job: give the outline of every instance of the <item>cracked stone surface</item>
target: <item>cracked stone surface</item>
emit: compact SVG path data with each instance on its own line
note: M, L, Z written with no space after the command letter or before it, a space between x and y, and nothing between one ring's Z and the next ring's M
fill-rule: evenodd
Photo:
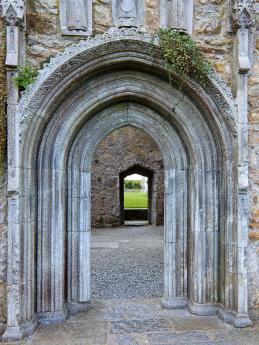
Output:
M259 323L254 324L253 328L241 329L238 330L220 320L217 316L205 317L192 316L188 310L169 310L163 309L160 305L160 298L146 299L139 299L94 300L93 307L89 312L82 312L72 316L63 324L47 326L40 326L32 338L26 340L15 344L24 345L93 345L245 345L259 345Z

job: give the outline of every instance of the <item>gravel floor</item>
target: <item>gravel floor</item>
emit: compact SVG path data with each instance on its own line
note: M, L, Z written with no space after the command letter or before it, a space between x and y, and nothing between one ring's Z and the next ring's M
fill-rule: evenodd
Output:
M125 227L109 229L100 229L92 231L92 241L91 258L92 269L91 273L92 279L92 299L134 298L139 297L149 298L162 296L163 286L163 227L143 226L140 227Z

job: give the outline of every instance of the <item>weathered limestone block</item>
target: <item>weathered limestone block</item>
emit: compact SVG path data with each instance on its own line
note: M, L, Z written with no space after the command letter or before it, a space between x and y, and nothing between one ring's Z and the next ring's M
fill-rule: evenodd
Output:
M160 4L159 0L145 0L145 5L144 3L145 9L144 13L145 23L145 27L147 31L151 32L155 32L159 26L160 24L160 14L157 9L159 8Z
M108 0L94 0L93 3L93 14L94 12L93 21L93 27L95 32L103 32L107 30L113 25L112 12L112 6L110 1Z
M258 236L250 236L250 242L248 248L248 291L249 289L248 298L248 302L250 315L251 319L258 319L259 311L259 240L259 231L257 235Z
M31 30L36 33L40 33L44 32L46 34L52 34L56 32L56 23L50 18L52 17L48 15L43 13L38 13L28 12L27 15L27 23L29 30Z

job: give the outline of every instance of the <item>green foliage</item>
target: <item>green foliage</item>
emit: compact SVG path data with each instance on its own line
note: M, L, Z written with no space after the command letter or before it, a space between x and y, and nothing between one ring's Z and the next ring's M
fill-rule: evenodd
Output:
M25 64L23 65L19 65L17 71L18 69L18 71L17 75L13 78L13 80L16 86L23 89L26 89L28 86L29 85L34 82L38 74L38 73L37 69L33 66L29 64Z
M40 62L40 67L43 68L44 68L45 63L46 64L49 64L51 59L53 56L54 55L51 55L45 59L44 60Z
M175 31L170 29L159 29L157 32L160 42L161 55L170 77L172 72L175 72L180 75L184 78L191 75L196 76L199 81L204 82L207 80L207 77L212 68L211 64L206 58L201 50L196 43L187 33L179 31Z
M141 189L141 181L133 180L125 180L124 183L125 188L129 190L137 190Z
M148 208L148 193L146 192L134 192L136 193L129 192L125 192L124 195L124 208Z

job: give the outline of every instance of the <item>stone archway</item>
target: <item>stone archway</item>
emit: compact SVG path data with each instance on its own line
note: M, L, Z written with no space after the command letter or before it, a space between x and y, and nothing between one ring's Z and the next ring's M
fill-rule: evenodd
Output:
M150 59L149 46L151 38L148 34L122 29L96 38L72 47L52 61L42 72L37 81L23 97L15 118L20 124L13 129L20 129L20 143L11 132L9 139L15 148L15 159L9 166L9 205L8 314L8 325L5 338L19 338L33 331L37 321L57 322L66 319L67 310L87 309L90 299L90 262L89 258L90 218L91 163L93 152L100 141L111 132L126 125L131 125L141 129L153 138L161 150L165 168L165 257L163 306L170 308L189 307L192 312L199 315L219 314L226 321L242 328L250 324L247 312L247 291L245 258L246 232L242 233L241 226L246 224L245 196L238 182L238 140L236 130L236 114L231 95L217 77L211 76L205 90L195 80L182 81L179 89L179 78L176 74L171 85L168 81L157 51Z

